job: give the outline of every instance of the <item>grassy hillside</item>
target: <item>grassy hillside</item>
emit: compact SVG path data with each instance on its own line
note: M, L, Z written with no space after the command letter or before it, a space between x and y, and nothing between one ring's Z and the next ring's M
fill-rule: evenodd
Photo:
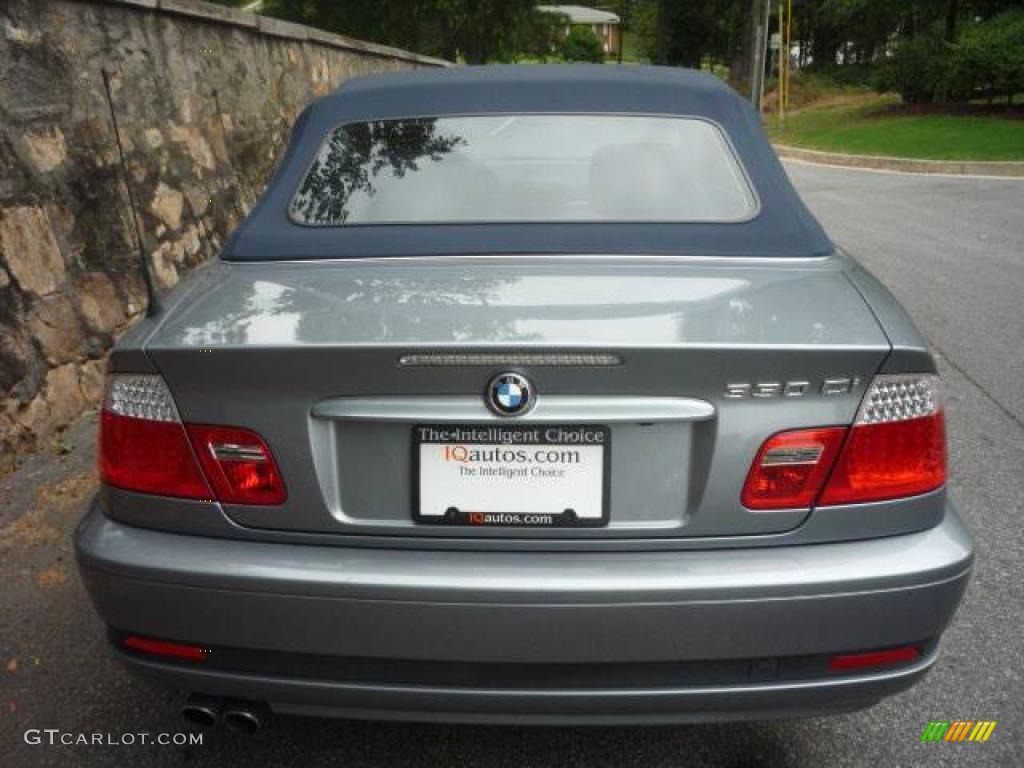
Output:
M805 82L794 82L791 101L793 108L783 120L773 113L766 116L766 128L773 142L824 151L943 160L1024 160L1024 113L960 109L946 114L936 110L924 113L907 111L901 108L897 96L877 94L851 86L830 88L816 78L801 78ZM772 93L767 105L774 109L775 99Z

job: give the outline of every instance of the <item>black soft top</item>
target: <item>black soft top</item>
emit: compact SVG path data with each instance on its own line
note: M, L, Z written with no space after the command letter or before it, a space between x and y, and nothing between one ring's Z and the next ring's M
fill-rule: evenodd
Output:
M334 92L311 103L298 118L286 154L261 199L228 242L222 257L229 260L319 259L424 255L510 254L653 254L723 256L814 257L834 250L825 233L800 200L765 137L757 115L745 100L714 76L699 71L661 67L589 65L509 66L422 69L354 78ZM322 142L331 130L344 123L386 119L488 113L597 113L693 116L715 121L729 137L759 199L759 212L749 221L722 223L579 222L449 223L378 224L349 226L304 226L289 219L288 206Z

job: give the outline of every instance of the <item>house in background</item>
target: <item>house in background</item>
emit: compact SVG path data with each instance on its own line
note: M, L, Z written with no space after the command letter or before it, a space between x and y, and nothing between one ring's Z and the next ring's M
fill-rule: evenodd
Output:
M567 36L572 26L586 26L590 28L601 42L606 55L619 52L621 43L620 18L617 14L592 8L574 5L540 5L536 7L539 12L563 16L568 19L568 24L564 31Z

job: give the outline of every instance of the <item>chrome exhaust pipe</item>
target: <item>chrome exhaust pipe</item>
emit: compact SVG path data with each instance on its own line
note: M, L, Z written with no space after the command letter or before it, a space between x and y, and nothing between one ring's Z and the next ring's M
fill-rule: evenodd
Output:
M238 701L231 701L225 705L222 717L223 722L229 727L237 732L251 734L261 729L267 721L269 710L265 705L258 702Z
M221 702L216 698L193 693L182 707L181 714L189 722L201 728L211 728L221 719L222 707Z

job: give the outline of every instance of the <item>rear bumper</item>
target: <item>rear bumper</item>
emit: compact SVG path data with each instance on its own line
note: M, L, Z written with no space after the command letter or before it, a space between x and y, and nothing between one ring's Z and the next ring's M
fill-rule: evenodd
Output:
M119 652L133 669L181 689L266 701L277 711L387 718L501 722L666 722L815 714L861 707L912 685L935 662L937 640L956 610L969 578L973 545L950 500L941 524L924 532L859 542L720 551L583 553L463 552L305 546L184 536L125 526L92 509L76 535L77 554L85 583L104 621L118 630L214 648L202 662L173 662ZM925 655L903 667L840 676L825 672L828 654L910 644L921 644Z

